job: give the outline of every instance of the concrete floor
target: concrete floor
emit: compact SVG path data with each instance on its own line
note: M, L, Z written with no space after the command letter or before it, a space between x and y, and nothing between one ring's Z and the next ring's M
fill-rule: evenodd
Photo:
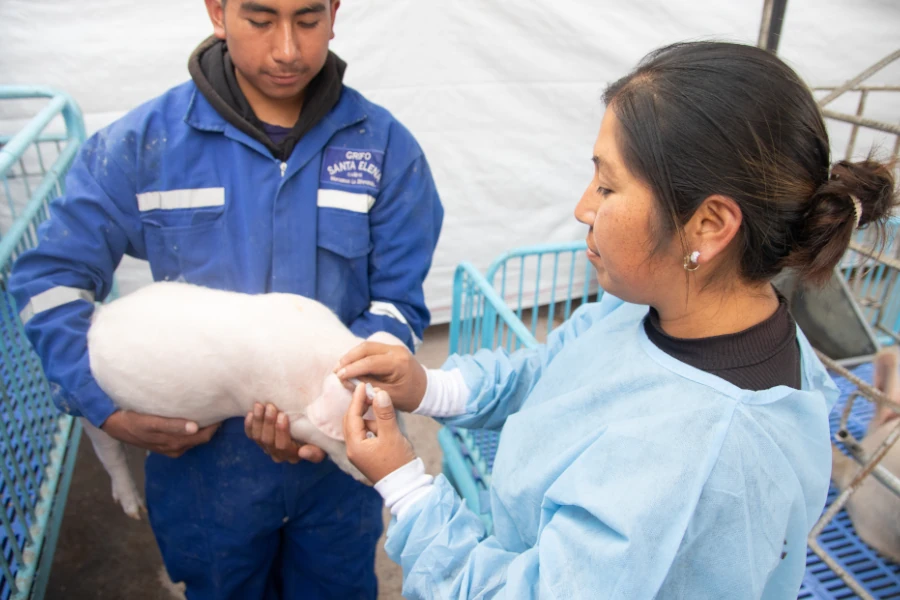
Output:
M111 498L109 478L94 453L89 440L82 438L46 595L47 599L86 600L122 599L139 600L167 600L173 597L160 580L162 561L147 520L138 522L128 518ZM409 436L418 454L423 460L429 473L438 474L441 467L441 453L436 437L439 426L432 419L408 414L406 420ZM379 580L379 600L401 599L402 570L383 553L383 538L376 559L376 570ZM436 326L427 330L417 358L427 367L439 367L447 357L448 339L448 326ZM143 452L136 448L129 448L129 460L139 488L143 490Z

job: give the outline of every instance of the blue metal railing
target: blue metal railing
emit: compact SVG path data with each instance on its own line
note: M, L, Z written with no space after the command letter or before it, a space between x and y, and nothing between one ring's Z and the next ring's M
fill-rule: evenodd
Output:
M0 135L0 180L9 212L0 222L0 338L0 373L2 401L0 405L0 495L4 510L0 510L0 600L42 598L51 564L80 436L80 425L71 417L59 413L51 401L51 389L38 359L24 333L17 308L7 288L11 268L17 257L38 243L38 226L49 216L49 203L63 192L64 178L85 138L85 131L80 111L69 95L45 88L21 86L0 86L0 100L47 100L42 108L17 133ZM48 127L61 117L66 133L48 131Z
M591 263L584 258L586 247L585 241L570 242L536 245L514 249L500 255L488 268L485 278L506 302L515 299L511 304L519 321L526 319L526 312L531 314L527 318L530 322L529 330L533 335L545 338L559 322L567 320L571 314L574 302L581 303L598 301L603 291L598 288ZM509 292L507 283L511 277L515 279L518 273L518 284L513 292ZM544 266L545 260L553 265L548 279ZM546 314L541 317L539 308L547 306ZM539 331L539 323L545 319L546 327ZM490 340L486 339L485 347L492 347ZM561 315L556 314L559 308Z

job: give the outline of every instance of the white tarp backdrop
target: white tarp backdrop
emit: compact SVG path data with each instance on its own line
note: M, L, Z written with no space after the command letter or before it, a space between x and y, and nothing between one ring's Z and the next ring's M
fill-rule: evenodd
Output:
M344 81L392 111L418 138L430 162L446 211L445 225L425 292L436 323L448 320L453 270L465 259L484 269L501 251L524 244L582 239L586 229L575 222L571 211L591 176L590 152L603 112L600 99L604 86L627 72L645 53L665 43L693 39L713 39L757 43L763 0L635 0L628 2L593 0L540 1L534 0L345 0L339 10L332 48L349 64ZM201 0L0 0L0 83L46 85L68 91L82 107L89 135L136 105L189 78L185 64L193 48L212 31ZM896 49L900 41L900 2L893 0L789 0L779 52L811 86L835 86ZM0 102L0 133L11 133L31 110L25 103ZM145 264L126 259L118 272L124 293L150 280ZM866 114L897 122L898 108L873 94ZM831 125L835 158L842 158L848 129ZM900 65L896 64L873 77L873 83L900 83ZM835 110L855 112L857 98L849 97L833 104ZM872 139L861 137L857 147L866 150Z

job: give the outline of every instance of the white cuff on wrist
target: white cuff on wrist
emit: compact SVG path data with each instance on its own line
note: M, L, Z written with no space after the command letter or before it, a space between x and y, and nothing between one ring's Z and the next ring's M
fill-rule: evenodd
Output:
M421 403L413 413L433 417L450 417L465 414L466 403L471 393L459 368L448 371L437 369L426 369L427 383L426 391Z
M433 484L433 477L425 472L424 464L420 458L416 459L397 469L376 483L374 487L384 499L386 505L394 516L400 519L405 512L429 492Z

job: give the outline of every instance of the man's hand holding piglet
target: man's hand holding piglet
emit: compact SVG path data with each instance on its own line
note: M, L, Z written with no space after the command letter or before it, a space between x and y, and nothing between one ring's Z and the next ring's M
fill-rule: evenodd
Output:
M325 454L323 450L311 444L299 445L291 438L289 430L289 420L286 414L270 403L265 406L259 403L254 403L254 410L246 415L244 424L246 435L255 442L277 463L284 462L295 464L303 460L318 463L325 459Z

